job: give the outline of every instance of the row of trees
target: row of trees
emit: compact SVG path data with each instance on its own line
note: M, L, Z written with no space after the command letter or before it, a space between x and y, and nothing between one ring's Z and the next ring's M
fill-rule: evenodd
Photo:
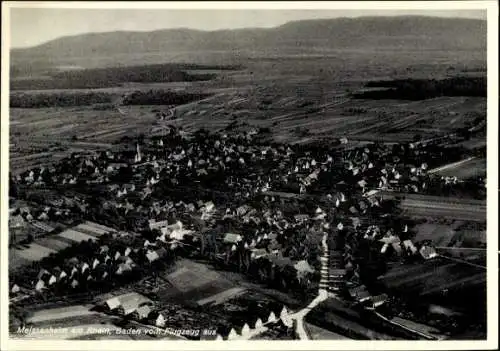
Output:
M161 90L151 90L147 91L136 91L129 95L124 98L123 103L125 105L179 105L188 103L192 101L196 101L208 96L207 94L203 94L180 92L169 91Z
M77 93L61 92L63 93L37 94L10 94L10 108L34 108L57 107L62 107L81 106L97 104L110 103L112 102L112 95L100 92L99 93L91 92L81 92Z

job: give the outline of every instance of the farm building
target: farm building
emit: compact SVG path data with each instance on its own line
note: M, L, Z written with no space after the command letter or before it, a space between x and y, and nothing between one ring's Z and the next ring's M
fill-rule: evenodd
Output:
M104 302L104 306L107 310L111 311L116 310L123 315L127 315L135 311L140 307L145 306L153 306L153 301L146 297L142 295L135 292L131 292L125 294L116 296L109 299Z
M9 229L14 229L23 228L26 226L26 222L24 219L21 215L17 215L15 216L9 216Z
M161 328L165 326L166 319L162 313L158 311L153 311L149 313L148 319L150 322L150 323L155 325L156 326Z
M26 319L27 323L38 323L48 321L56 320L60 320L72 317L79 317L87 315L91 315L95 313L95 312L90 311L89 306L79 305L72 306L57 308L52 308L34 312L31 316Z
M133 318L138 320L142 320L148 318L149 314L152 312L152 308L150 306L146 305L145 305L138 308L133 312L132 313Z
M242 236L238 234L228 233L226 234L225 235L223 240L225 244L226 243L234 244L238 243L243 240Z
M93 236L86 234L80 232L72 229L68 229L57 235L61 237L66 238L75 242L80 242L89 240L94 241L97 239Z

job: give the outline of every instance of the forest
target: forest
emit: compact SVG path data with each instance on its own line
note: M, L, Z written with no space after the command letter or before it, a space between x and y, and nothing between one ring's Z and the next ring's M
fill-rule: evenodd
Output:
M211 80L217 77L217 71L240 69L238 66L228 66L216 65L212 66L188 64L159 64L155 65L130 66L86 69L80 69L60 71L48 70L45 75L45 78L27 78L10 80L10 90L38 90L61 89L80 89L103 88L120 86L125 83L150 83L183 82L204 81ZM205 72L189 72L189 70L193 71L198 70L202 70Z
M110 103L112 102L112 98L111 94L91 92L80 92L76 93L67 93L17 94L10 94L10 108L34 108L57 107L62 107L81 106L97 104Z
M381 88L377 90L371 90L353 94L353 98L364 99L375 99L422 100L446 96L452 97L457 96L486 97L487 86L486 77L453 77L441 80L431 79L412 79L382 80L369 82L364 86L367 88Z

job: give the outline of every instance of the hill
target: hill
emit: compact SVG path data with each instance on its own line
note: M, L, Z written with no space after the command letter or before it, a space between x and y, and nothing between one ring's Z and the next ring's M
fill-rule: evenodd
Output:
M471 19L447 18L412 16L400 17L368 17L294 21L275 28L265 29L254 28L233 30L201 31L189 29L171 29L148 32L117 32L93 33L59 38L35 47L11 50L11 65L15 68L14 73L26 72L27 63L32 69L49 67L53 65L76 64L87 66L90 59L97 59L105 57L120 58L117 62L127 62L138 55L151 54L169 58L178 53L198 53L223 52L228 56L250 57L254 55L272 56L341 50L402 50L406 51L425 50L448 51L452 50L469 51L486 50L486 21Z

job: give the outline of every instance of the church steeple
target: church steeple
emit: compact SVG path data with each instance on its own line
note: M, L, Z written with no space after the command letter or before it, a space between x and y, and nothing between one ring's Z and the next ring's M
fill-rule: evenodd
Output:
M140 147L138 143L136 145L136 152L135 159L135 163L137 163L141 162L142 158L141 152L140 151Z

